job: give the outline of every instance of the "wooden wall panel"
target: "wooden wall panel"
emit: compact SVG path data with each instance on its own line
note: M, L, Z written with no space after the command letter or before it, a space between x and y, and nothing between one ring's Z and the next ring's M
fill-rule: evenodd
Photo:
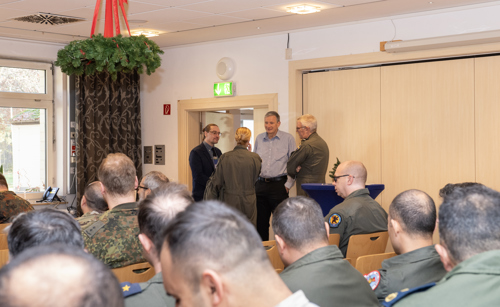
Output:
M337 156L341 161L356 160L364 163L368 171L368 183L381 183L380 130L380 67L371 68L311 73L305 76L307 87L304 91L304 113L310 113L318 119L318 134L327 142L330 152L330 162L329 170L334 166ZM327 173L327 182L332 182Z
M408 189L419 189L428 193L435 201L438 206L441 202L438 192L445 184L475 180L474 131L474 59L464 59L389 66L383 67L381 76L381 108L382 181L386 186L383 202L383 207L387 210L393 198L399 193Z
M500 56L491 56L493 57L476 58L475 61L475 113L476 123L475 127L476 147L476 180L496 190L500 190L500 100Z

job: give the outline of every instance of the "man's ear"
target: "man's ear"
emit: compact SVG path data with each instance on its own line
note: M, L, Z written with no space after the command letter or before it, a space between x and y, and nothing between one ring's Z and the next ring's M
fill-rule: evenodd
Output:
M440 244L435 244L435 248L437 252L440 256L441 262L442 262L444 267L447 272L451 271L455 266L455 261L454 261L446 247Z
M139 183L137 176L135 176L135 182L134 189L137 190Z
M402 231L402 228L400 223L396 220L391 218L389 221L390 222L393 229L394 229L394 233L395 235L399 235Z
M143 247L143 248L149 255L151 252L151 250L154 246L153 242L144 234L142 233L141 232L138 236L140 242Z
M85 196L82 196L81 203L81 207L87 207L87 203L86 198Z
M101 193L103 196L104 197L106 190L102 182L99 182L101 190Z
M326 230L327 237L329 237L329 236L330 232L329 234L330 228L329 223L325 222L324 221L325 226L325 230Z
M205 270L202 275L201 282L201 291L204 291L210 299L211 306L218 306L222 305L225 295L225 288L222 282L222 280L218 273L212 270Z
M275 234L275 237L276 245L278 249L279 254L282 255L283 253L288 247L285 242L280 236Z

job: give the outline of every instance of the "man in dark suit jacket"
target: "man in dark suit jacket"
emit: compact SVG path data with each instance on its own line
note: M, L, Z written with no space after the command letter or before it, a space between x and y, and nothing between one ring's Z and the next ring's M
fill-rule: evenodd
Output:
M204 134L204 138L203 142L192 150L189 157L189 163L191 168L193 181L193 188L192 193L195 201L202 201L207 181L214 171L219 158L222 154L220 150L213 146L218 143L220 136L220 132L219 127L215 124L208 124L203 130Z

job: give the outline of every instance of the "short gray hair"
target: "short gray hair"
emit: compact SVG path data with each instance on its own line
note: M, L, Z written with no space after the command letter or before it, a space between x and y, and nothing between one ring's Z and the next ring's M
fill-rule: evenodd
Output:
M270 111L266 113L264 117L264 119L271 116L275 116L277 120L277 122L280 122L280 115L275 111Z
M151 194L139 203L138 217L138 221L140 233L143 233L153 241L155 241L156 237L161 234L161 233L172 219L180 212L184 210L188 206L194 202L190 192L185 185L174 183L167 183L154 190Z
M315 132L317 128L317 121L315 117L313 115L309 114L306 114L301 116L296 120L300 121L303 126L310 128L311 133L312 132Z
M500 223L498 223L500 216L500 193L483 185L475 185L462 188L455 188L450 194L446 195L439 209L439 229L440 239L448 249L452 257L459 263L477 254L488 251L500 249Z
M152 171L148 173L143 177L143 183L145 186L145 188L149 188L152 191L162 185L170 182L167 176L162 173L158 171Z
M314 244L323 243L328 244L328 241L322 209L316 201L310 198L301 196L286 199L280 203L273 213L272 226L274 233L282 238L287 245L298 250L302 250L307 247Z

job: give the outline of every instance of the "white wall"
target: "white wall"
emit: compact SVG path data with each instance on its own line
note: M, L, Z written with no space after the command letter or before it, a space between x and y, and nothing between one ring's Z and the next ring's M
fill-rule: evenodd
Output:
M177 101L185 99L208 98L213 96L212 90L213 82L218 80L215 71L215 65L221 57L231 57L236 64L236 72L232 79L237 83L237 95L246 95L278 93L279 106L278 111L282 117L282 129L288 130L288 62L285 58L287 33L281 34L209 43L166 49L161 68L151 76L144 75L141 80L142 127L143 145L166 144L166 166L144 165L144 173L154 170L162 171L170 178L174 180L178 179ZM431 11L424 14L415 14L325 28L290 33L290 46L293 51L293 60L307 59L374 52L379 52L379 42L395 39L406 40L500 29L500 1L488 4L464 7L451 10ZM163 104L172 104L172 116L163 116Z

